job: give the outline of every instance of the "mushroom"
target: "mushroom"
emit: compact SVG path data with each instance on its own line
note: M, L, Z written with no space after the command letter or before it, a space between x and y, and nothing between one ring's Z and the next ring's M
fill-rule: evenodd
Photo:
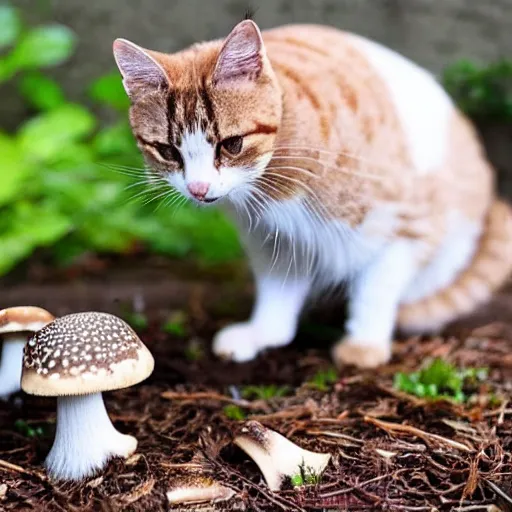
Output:
M57 423L54 443L45 461L45 465L50 475L56 479L79 480L93 475L102 469L110 458L118 456L126 458L136 451L137 441L134 437L118 432L112 424L103 401L102 392L129 387L146 379L154 369L154 358L129 325L117 317L106 313L88 312L67 315L57 319L35 334L27 343L23 360L22 389L28 394L57 397Z
M222 501L228 501L235 495L235 491L223 485L211 478L197 474L193 474L187 478L181 478L174 482L173 487L166 493L168 502L171 505L188 504L216 503Z
M275 431L268 429L256 421L247 421L239 431L233 442L249 455L259 467L269 488L274 491L279 490L287 478L292 479L306 470L310 475L317 477L321 475L329 462L331 455L312 452L303 449Z
M11 307L0 311L0 334L3 338L2 354L0 364L0 398L6 399L12 394L20 390L20 380L22 371L23 349L27 340L34 332L39 330L54 319L54 316L42 308L30 306L23 307Z

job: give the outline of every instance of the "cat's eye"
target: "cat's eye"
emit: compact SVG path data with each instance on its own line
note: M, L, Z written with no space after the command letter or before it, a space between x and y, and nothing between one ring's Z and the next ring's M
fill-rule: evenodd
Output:
M238 155L242 151L243 143L243 138L240 136L235 136L225 139L219 143L219 150L223 149L230 155L234 156Z
M177 162L181 166L183 166L183 160L182 156L180 152L174 145L170 144L163 144L159 143L154 146L163 160Z

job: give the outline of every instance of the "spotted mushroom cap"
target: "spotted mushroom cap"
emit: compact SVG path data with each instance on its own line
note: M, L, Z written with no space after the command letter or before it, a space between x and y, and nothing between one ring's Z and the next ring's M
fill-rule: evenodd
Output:
M36 333L28 342L25 347L21 385L22 389L29 394L47 396L81 395L129 387L144 380L152 373L154 366L154 358L130 326L118 317L109 314L96 312L85 312L60 317Z
M18 306L4 309L0 311L0 334L8 334L26 332L35 332L42 328L50 322L54 320L54 316L44 309L33 306Z

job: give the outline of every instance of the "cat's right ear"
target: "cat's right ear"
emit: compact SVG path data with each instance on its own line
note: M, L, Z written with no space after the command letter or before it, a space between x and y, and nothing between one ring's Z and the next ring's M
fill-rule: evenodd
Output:
M125 39L115 39L113 46L113 51L116 62L123 79L123 85L130 99L134 100L147 92L160 88L169 86L167 75L159 63L152 57L148 51Z

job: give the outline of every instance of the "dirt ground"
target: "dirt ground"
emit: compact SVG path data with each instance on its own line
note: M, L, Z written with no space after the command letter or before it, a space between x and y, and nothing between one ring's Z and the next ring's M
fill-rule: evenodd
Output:
M136 454L126 461L112 460L105 472L80 484L56 483L46 477L42 464L54 437L55 401L19 395L0 405L0 510L97 511L169 511L166 492L198 473L216 480L235 492L231 500L214 504L177 507L171 510L302 511L316 510L425 511L512 511L512 380L512 286L501 293L491 305L435 338L401 340L396 345L393 361L378 371L361 372L347 367L324 390L310 383L330 367L329 345L341 333L342 315L320 310L307 317L297 339L290 347L270 352L251 363L238 365L215 360L210 351L211 336L223 324L246 317L251 301L251 288L244 269L229 266L214 271L157 259L143 262L88 259L74 269L56 273L39 264L25 268L3 283L0 307L30 303L42 306L59 315L73 311L99 310L117 313L137 322L139 334L155 356L156 368L150 379L133 388L104 394L111 417L119 431L134 435L140 443ZM232 441L244 420L234 420L226 406L279 432L305 448L334 454L319 484L269 492L256 465ZM429 402L395 391L392 384L395 372L415 370L428 358L438 356L462 366L489 367L489 379L478 389L475 401L465 407L447 402ZM250 400L239 397L247 385L288 386L286 396ZM134 316L133 311L143 313L149 324ZM488 403L490 395L502 397L497 403Z

